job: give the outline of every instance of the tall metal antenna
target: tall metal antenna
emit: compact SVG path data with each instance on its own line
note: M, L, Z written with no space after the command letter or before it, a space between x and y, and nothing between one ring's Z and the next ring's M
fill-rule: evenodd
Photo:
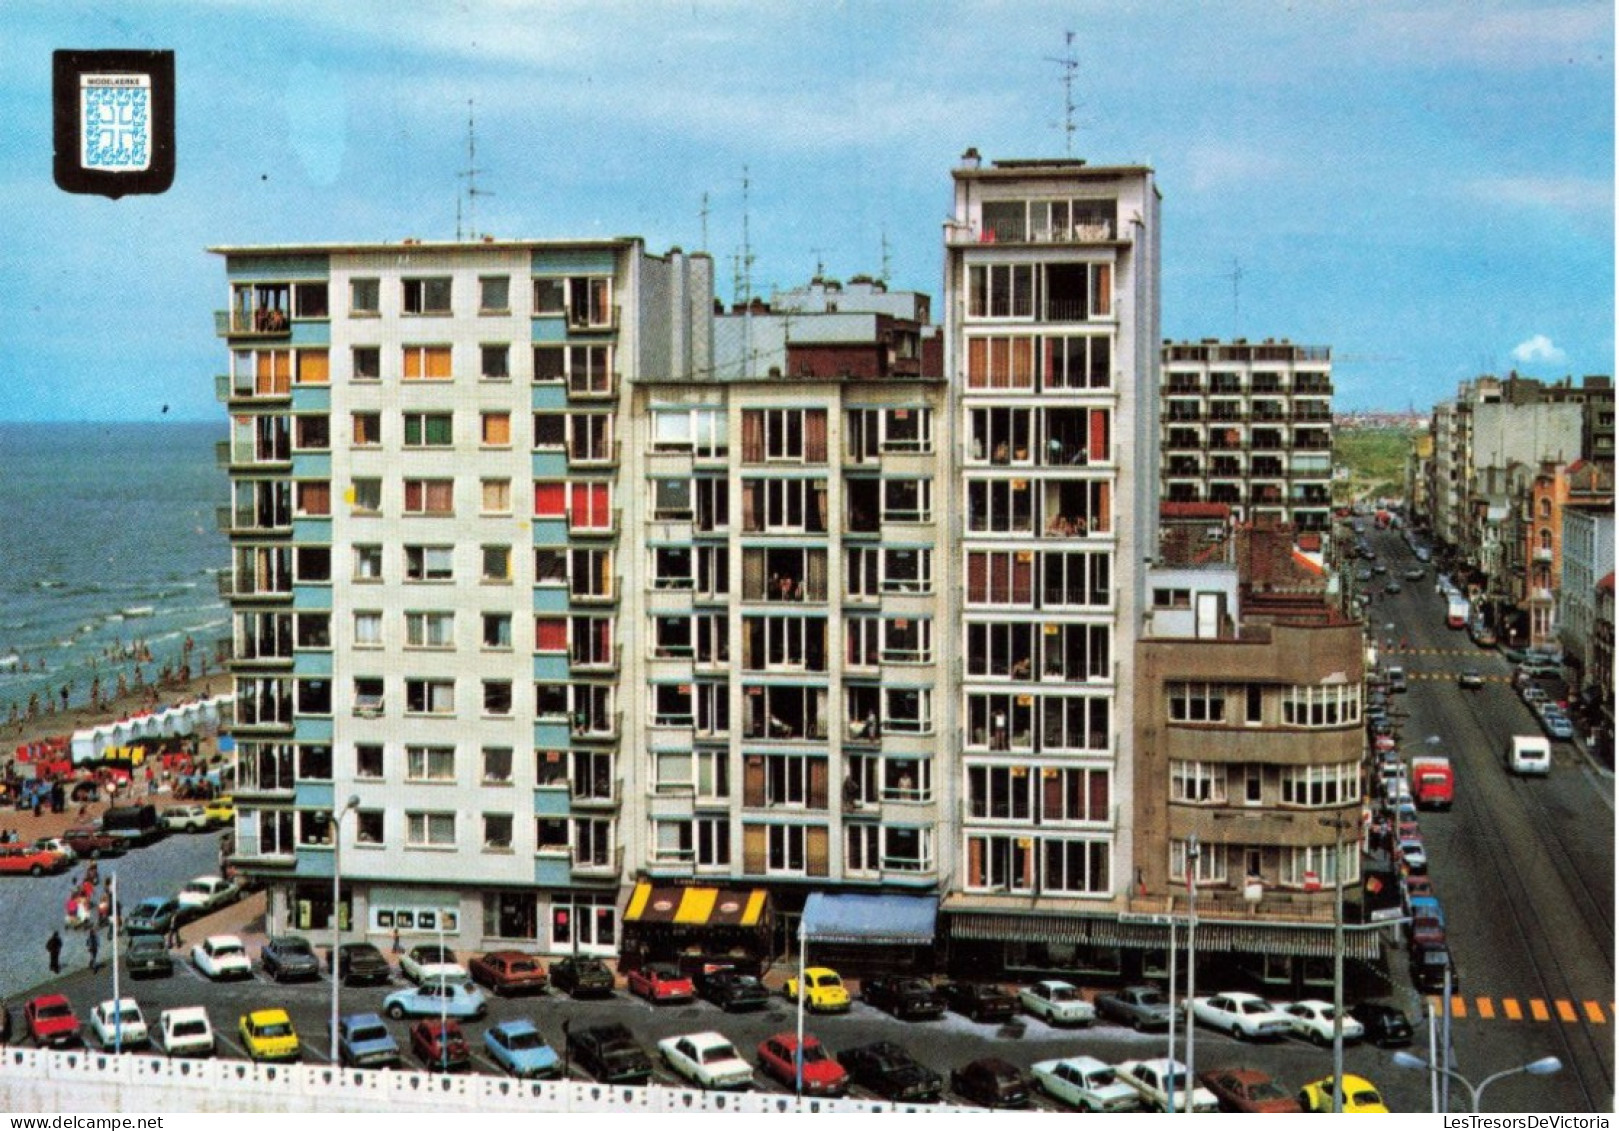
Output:
M468 133L467 137L468 157L468 167L456 175L468 182L466 191L468 222L467 238L475 241L478 237L476 218L476 199L481 196L494 196L492 191L478 189L476 181L477 175L485 170L479 169L476 164L475 120L473 111L474 101L468 98ZM457 224L457 242L461 241L461 209L458 195Z
M1238 337L1240 326L1240 283L1244 275L1239 260L1234 257L1232 261L1232 269L1225 277L1231 280L1233 296L1233 322L1232 337L1233 341Z
M742 181L743 197L743 244L740 264L744 294L744 337L746 341L744 379L752 379L754 357L751 330L751 320L753 301L753 291L751 273L755 258L751 247L749 205L750 182L748 166L744 164Z
M881 253L881 268L879 276L879 280L885 288L889 285L891 274L891 247L886 234L886 224L881 228L881 241L880 245Z
M1074 84L1079 65L1073 49L1075 33L1071 31L1065 31L1065 55L1061 57L1046 57L1046 61L1059 65L1063 72L1061 80L1064 88L1064 120L1061 127L1065 137L1065 156L1072 156L1074 136L1076 132L1075 115Z
M825 270L823 254L826 249L821 247L813 247L809 249L816 257L815 278L819 280L825 278Z
M706 191L702 194L700 211L701 229L701 237L700 250L706 253L708 249L708 221L710 213L709 202L709 195Z

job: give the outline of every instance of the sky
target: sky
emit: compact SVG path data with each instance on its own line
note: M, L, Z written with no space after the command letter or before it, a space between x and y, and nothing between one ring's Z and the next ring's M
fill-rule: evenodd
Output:
M467 196L469 100L476 123L476 231L506 238L643 236L649 251L708 249L715 257L717 294L732 301L746 211L755 292L885 270L891 286L939 294L951 169L969 146L991 159L1074 155L1096 164L1149 164L1162 194L1162 332L1169 339L1280 337L1333 348L1338 410L1430 408L1468 378L1511 370L1545 379L1614 372L1614 5L1466 0L1070 0L1066 3L868 0L596 0L73 2L6 0L0 25L0 420L222 420L211 379L227 362L211 313L227 305L223 263L209 245L452 238L475 223ZM177 175L168 193L116 200L64 193L52 182L51 55L56 48L172 49L177 73Z

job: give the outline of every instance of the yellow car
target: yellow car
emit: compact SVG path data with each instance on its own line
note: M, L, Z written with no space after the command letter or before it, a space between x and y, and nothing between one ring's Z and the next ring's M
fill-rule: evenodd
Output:
M807 1009L818 1012L847 1012L850 1007L850 996L839 975L832 969L821 967L809 967L804 972L804 1002ZM798 978L789 978L785 987L785 994L789 1001L796 1002L799 994Z
M287 1011L280 1009L266 1009L252 1012L241 1017L239 1027L241 1041L249 1059L255 1061L274 1061L297 1060L301 1054L299 1040Z
M1389 1113L1390 1109L1384 1103L1374 1085L1365 1078L1346 1074L1344 1081L1346 1095L1343 1100L1341 1109L1343 1113ZM1333 1110L1332 1094L1333 1078L1328 1077L1306 1085L1299 1093L1299 1102L1306 1112L1329 1113Z
M214 826L229 824L234 821L235 812L233 796L226 795L214 799L204 806L204 815L208 822Z

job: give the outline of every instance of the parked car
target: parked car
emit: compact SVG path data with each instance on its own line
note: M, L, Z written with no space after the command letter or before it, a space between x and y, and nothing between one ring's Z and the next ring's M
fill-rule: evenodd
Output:
M61 837L77 856L91 859L125 854L129 847L125 841L104 832L93 826L76 826L66 830Z
M998 1057L985 1057L970 1062L952 1071L950 1077L950 1090L964 1100L990 1108L1027 1108L1031 1102L1031 1089L1028 1080L1016 1066Z
M613 972L597 958L583 956L569 956L552 964L549 975L552 986L577 998L589 996L611 996L615 983Z
M1361 1002L1350 1007L1348 1013L1362 1024L1366 1040L1379 1047L1402 1047L1411 1045L1414 1037L1413 1026L1404 1012L1396 1007L1380 1002Z
M471 1069L471 1051L458 1021L434 1019L418 1020L410 1029L410 1041L412 1054L426 1069L443 1072L455 1072Z
M146 1021L135 999L126 997L101 1002L91 1010L90 1025L99 1046L106 1051L118 1048L125 1050L150 1044L150 1036Z
M300 1042L289 1015L284 1009L274 1008L246 1013L239 1019L238 1034L249 1061L289 1061L301 1059Z
M1398 581L1390 580L1384 585L1383 590L1385 594L1396 595L1402 592L1402 588Z
M168 936L179 908L178 901L170 897L152 897L142 900L124 916L123 931L129 935L146 934Z
M336 973L343 985L384 985L391 981L392 970L385 957L373 944L364 942L341 944L336 950ZM328 951L328 970L332 969L332 954Z
M1308 999L1279 1007L1291 1019L1294 1035L1303 1037L1318 1045L1330 1045L1333 1040L1336 1015L1332 1003L1317 999ZM1364 1026L1347 1013L1341 1019L1342 1040L1347 1044L1359 1041L1364 1035Z
M214 1055L216 1048L215 1036L206 1009L200 1005L166 1010L159 1014L158 1034L162 1049L169 1057L190 1056L210 1057Z
M182 922L203 916L230 904L240 897L241 891L239 885L215 874L195 878L184 885L177 896Z
M850 996L840 976L834 970L824 967L810 967L803 970L805 1008L817 1012L847 1012L850 1006ZM799 994L799 979L795 976L787 979L783 994L791 1001L795 1001Z
M527 993L543 993L548 983L544 965L531 955L512 950L488 952L471 960L468 968L473 981L488 988L499 997Z
M72 865L70 859L58 852L33 846L0 846L0 875L27 875L36 877L48 874L56 874L66 870Z
M1407 838L1399 841L1397 846L1396 853L1399 860L1406 868L1413 872L1426 872L1428 865L1424 844L1419 838Z
M1024 1011L1053 1025L1088 1025L1095 1021L1096 1008L1081 996L1079 990L1068 982L1057 980L1046 980L1021 989L1017 996Z
M1425 575L1424 568L1417 566L1406 570L1403 575L1407 581L1420 581L1424 579Z
M31 1041L37 1046L58 1048L79 1042L81 1037L81 1024L67 998L60 994L39 995L28 1001L23 1010L24 1027Z
M198 972L212 980L247 979L252 978L252 964L244 945L236 935L217 935L208 937L193 946L191 952L191 962Z
M1239 1067L1216 1069L1199 1074L1198 1082L1216 1097L1221 1111L1237 1113L1300 1113L1302 1109L1297 1101L1278 1085L1272 1077L1259 1070Z
M183 804L164 809L161 814L161 820L165 827L171 832L201 832L212 826L204 806L195 804Z
M1414 986L1419 992L1432 993L1442 992L1447 970L1453 990L1459 982L1459 974L1454 964L1454 959L1446 944L1413 944L1409 951L1409 971Z
M1215 1112L1219 1110L1219 1100L1204 1086L1192 1086L1184 1064L1168 1057L1144 1060L1127 1060L1114 1067L1118 1078L1141 1093L1144 1106L1155 1112L1186 1112L1189 1105L1192 1112ZM1169 1096L1171 1086L1174 1094L1173 1110Z
M318 979L320 975L320 963L313 946L304 938L297 936L278 936L269 938L261 948L259 957L261 968L275 982L304 978Z
M99 821L99 827L102 832L120 838L130 847L137 847L149 844L161 838L167 831L163 825L155 807L149 804L113 806L105 811Z
M1375 1086L1368 1080L1362 1077L1346 1074L1343 1079L1340 1109L1343 1113L1388 1113L1389 1109L1383 1101ZM1331 1076L1306 1085L1298 1094L1299 1103L1305 1112L1333 1112L1334 1080Z
M944 1084L943 1078L936 1072L915 1060L904 1048L891 1041L880 1041L843 1051L838 1054L838 1061L846 1070L852 1083L867 1089L890 1101L902 1103L933 1103L939 1100Z
M651 963L631 971L627 976L627 988L631 994L642 997L655 1004L682 1003L692 1001L696 995L695 987L691 979L671 963Z
M234 801L232 796L226 795L209 800L204 806L205 815L212 826L218 827L233 823L235 816Z
M1250 993L1232 992L1217 995L1193 997L1190 1006L1192 1017L1201 1024L1226 1032L1239 1039L1254 1040L1281 1038L1292 1031L1292 1019L1265 999Z
M964 982L946 982L938 988L950 1009L977 1022L1003 1023L1011 1020L1017 1011L1017 999L1000 986L992 983Z
M468 971L460 965L455 953L450 948L433 944L422 944L413 947L400 958L399 965L400 973L409 981L419 985L428 980L451 979L465 982L469 977Z
M1459 675L1457 680L1459 688L1476 690L1484 688L1485 681L1481 673L1475 669L1464 669Z
M491 1026L484 1034L485 1051L491 1060L503 1070L520 1079L544 1079L560 1077L562 1070L560 1057L545 1041L532 1021L521 1017Z
M1446 945L1447 940L1445 925L1442 919L1431 915L1414 915L1409 926L1408 945L1412 948Z
M1136 1089L1118 1079L1114 1068L1091 1056L1077 1055L1064 1058L1043 1061L1033 1064L1031 1071L1036 1087L1060 1102L1082 1111L1095 1112L1125 1112L1139 1110L1142 1096Z
M487 1004L482 992L469 982L463 981L442 980L425 982L420 985L393 992L384 999L383 1008L388 1017L396 1020L408 1017L453 1017L459 1019L481 1019L487 1012Z
M1171 1021L1172 1007L1165 993L1157 987L1148 985L1130 985L1111 993L1099 995L1094 1003L1100 1016L1141 1031L1167 1030Z
M650 1079L653 1067L651 1059L636 1041L628 1028L622 1024L612 1023L568 1030L566 1041L567 1052L571 1061L581 1066L600 1082L606 1084L646 1084Z
M160 935L138 934L128 936L122 959L124 971L132 978L149 977L168 977L174 973L173 959L167 947L165 939Z
M831 1056L814 1036L805 1034L801 1042L793 1032L778 1033L762 1041L757 1049L760 1071L784 1086L797 1092L801 1076L803 1095L834 1097L845 1094L849 1082L848 1073L840 1063Z
M727 967L702 975L698 980L699 995L727 1012L764 1008L771 1002L771 993L757 977Z
M945 1000L927 980L915 976L899 975L876 975L862 981L861 997L863 1001L902 1020L935 1019L943 1016L946 1008Z
M338 1022L337 1045L340 1066L368 1069L395 1068L401 1064L401 1051L381 1017L374 1013L366 1012L344 1016Z
M1542 727L1550 738L1565 741L1571 741L1574 737L1575 733L1573 725L1569 718L1560 711L1554 712L1549 710L1542 713Z
M750 1087L753 1080L753 1068L739 1056L729 1039L716 1032L710 1031L666 1038L656 1043L660 1056L674 1073L700 1089L737 1090Z

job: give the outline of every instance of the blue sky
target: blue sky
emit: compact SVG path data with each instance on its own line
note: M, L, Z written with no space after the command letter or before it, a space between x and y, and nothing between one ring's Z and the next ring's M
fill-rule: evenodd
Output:
M0 419L191 419L223 419L211 382L226 360L210 312L226 305L222 265L206 245L453 237L470 98L477 107L480 230L508 238L640 234L652 250L703 247L702 196L721 297L732 298L732 257L742 244L742 174L748 167L755 290L804 282L821 262L832 277L878 272L886 233L893 285L938 293L950 168L969 145L991 158L1063 155L1063 33L1074 31L1076 154L1096 163L1150 163L1163 193L1163 334L1173 338L1276 336L1335 348L1338 408L1426 408L1478 372L1613 373L1614 361L1614 13L1612 3L1493 3L1488 0L1230 0L788 3L784 0L349 2L96 3L9 0L0 16ZM111 200L60 193L51 177L51 51L59 47L174 49L179 90L177 182L166 195Z

